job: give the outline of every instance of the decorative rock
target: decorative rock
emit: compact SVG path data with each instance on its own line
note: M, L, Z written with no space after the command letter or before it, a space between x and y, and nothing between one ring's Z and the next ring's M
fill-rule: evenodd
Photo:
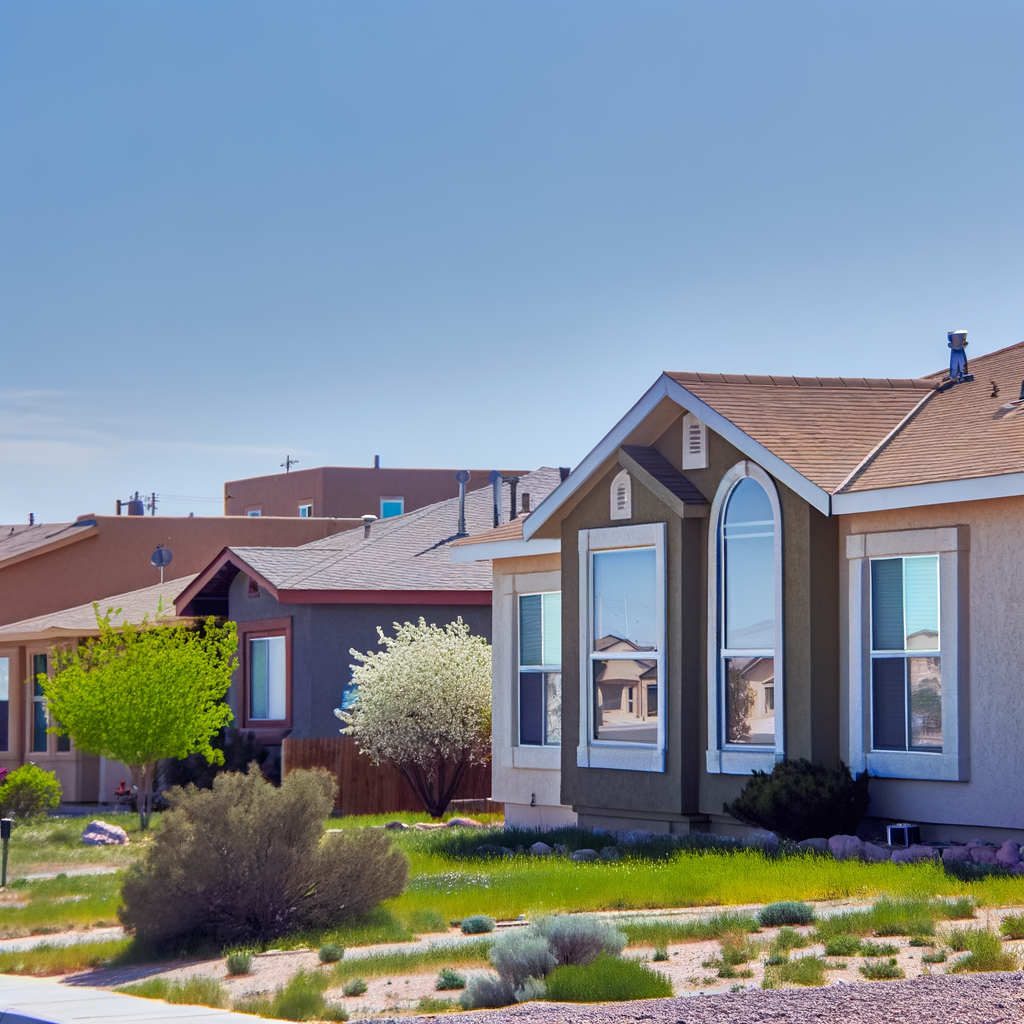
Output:
M424 831L429 831L444 828L447 826L442 822L433 822L429 823L425 822L417 822L412 826L415 830Z
M1004 867L1012 869L1016 868L1021 862L1018 845L1012 840L1006 840L995 853L997 863Z
M891 859L894 863L914 863L938 858L938 851L933 847L921 845L912 845L908 847L894 850Z
M881 862L890 860L890 852L883 848L872 843L864 842L862 851L860 855L861 859L868 862Z
M607 846L601 849L599 856L602 861L619 861L622 857L622 851L616 846Z
M582 849L574 852L569 855L571 860L579 862L591 862L596 860L600 857L596 850L592 849Z
M465 817L454 817L446 823L446 827L482 827L482 823L471 818Z
M568 854L568 850L565 844L557 843L554 846L554 852L556 855L560 855L564 856Z
M796 844L799 849L811 851L821 854L830 854L829 840L822 838L809 838Z
M546 856L551 855L553 851L552 847L540 841L538 841L529 848L530 853L535 856Z
M756 830L747 836L743 841L743 845L749 848L759 848L769 853L773 853L777 851L780 844L780 840L773 832L762 830Z
M942 853L943 862L966 861L971 861L972 859L970 847L965 846L951 846L944 849Z
M405 823L398 820L394 820L384 825L383 828L388 830L401 831L409 830L409 826Z
M968 844L967 850L969 850L971 859L974 863L994 866L998 864L997 851L991 846L979 843L978 845Z
M855 836L849 835L835 835L828 840L829 847L836 859L840 861L853 858L860 858L863 852L864 844L862 840Z
M127 845L130 841L125 829L101 820L93 820L86 827L81 838L83 842L89 845Z
M510 848L504 846L500 848L502 852L503 856L510 858L515 856L516 851Z

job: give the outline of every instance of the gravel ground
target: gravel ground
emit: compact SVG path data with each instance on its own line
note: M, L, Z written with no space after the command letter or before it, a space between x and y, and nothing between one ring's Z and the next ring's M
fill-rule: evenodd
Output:
M808 989L785 989L633 1002L578 1005L531 1003L503 1010L459 1014L459 1024L625 1024L636 1021L646 1024L776 1024L818 1022L825 1024L884 1024L901 1021L967 1024L1019 1024L1024 1018L1024 974L1017 972L1009 974L923 977L901 982L881 982Z

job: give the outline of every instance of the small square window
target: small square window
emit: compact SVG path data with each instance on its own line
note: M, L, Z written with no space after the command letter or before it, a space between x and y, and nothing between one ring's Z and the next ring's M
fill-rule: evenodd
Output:
M302 518L313 518L313 503L306 503L298 505L298 516Z
M381 513L380 518L384 519L402 515L404 512L404 497L381 497L380 504Z
M251 517L261 517L261 509L251 509L246 511L246 516Z

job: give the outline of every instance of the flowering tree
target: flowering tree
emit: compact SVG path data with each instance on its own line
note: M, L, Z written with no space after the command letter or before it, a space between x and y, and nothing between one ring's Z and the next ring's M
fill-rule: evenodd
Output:
M334 712L346 725L342 733L354 736L361 751L376 764L393 763L403 774L432 817L442 816L469 766L485 762L490 754L491 678L491 648L483 637L471 635L468 625L460 619L441 628L420 618L418 625L393 623L397 635L388 638L378 626L379 642L387 650L363 654L353 649L349 652L361 663L352 666L356 695L347 706Z

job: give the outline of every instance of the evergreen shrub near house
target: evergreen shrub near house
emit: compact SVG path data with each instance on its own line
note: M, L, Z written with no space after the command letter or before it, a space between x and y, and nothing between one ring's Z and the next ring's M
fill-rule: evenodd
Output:
M128 869L122 889L123 906L117 911L123 925L141 940L161 948L209 941L227 945L263 940L303 929L334 927L403 892L408 876L408 862L381 831L349 830L324 834L324 822L333 810L336 782L325 770L291 772L278 789L265 781L254 763L246 774L227 773L216 777L211 790L176 788L168 795L172 808L148 846L144 860Z
M58 807L60 802L62 790L56 775L31 764L26 764L9 773L0 787L0 816L23 820L34 818Z
M868 775L862 772L855 779L842 761L830 767L799 759L777 763L770 773L756 770L736 800L723 805L724 812L743 822L775 833L784 838L796 841L812 838L854 834L868 807Z

